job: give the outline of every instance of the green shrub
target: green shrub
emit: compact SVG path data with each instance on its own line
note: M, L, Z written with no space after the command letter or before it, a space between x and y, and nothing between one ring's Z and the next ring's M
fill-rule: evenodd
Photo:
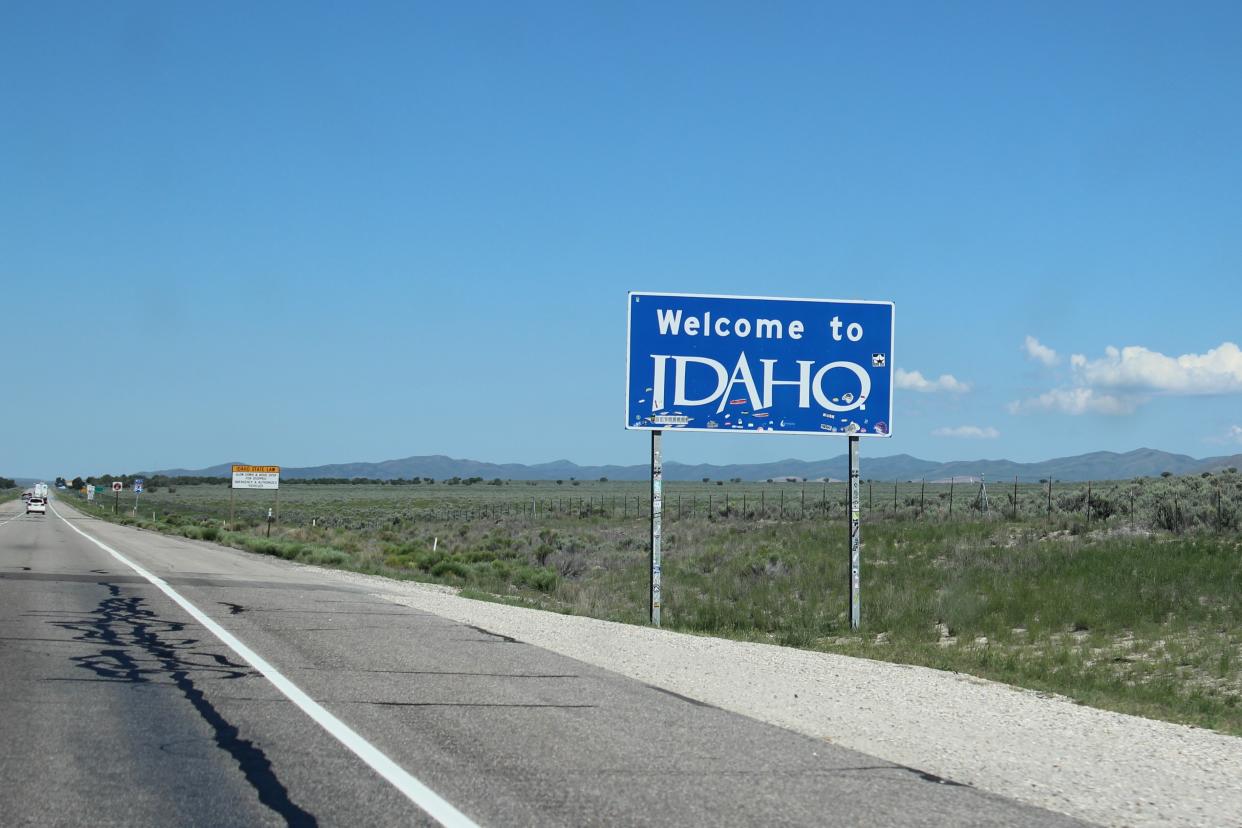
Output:
M338 550L327 547L315 546L304 552L304 558L307 562L320 565L339 565L345 563L349 560L349 556Z
M517 570L517 583L545 593L551 592L555 588L558 578L555 572L548 569L523 566Z
M459 578L465 579L469 573L468 567L462 562L458 560L441 560L430 569L431 574L436 577L444 577L448 575L453 575Z

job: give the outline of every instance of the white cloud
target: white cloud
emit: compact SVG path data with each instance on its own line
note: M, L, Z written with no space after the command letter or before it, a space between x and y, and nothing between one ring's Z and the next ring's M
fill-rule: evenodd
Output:
M1205 442L1214 444L1233 445L1242 445L1242 426L1236 425L1232 425L1221 434L1212 435L1204 438Z
M937 428L931 432L933 436L943 437L989 439L997 439L1001 434L995 427L982 427L966 425L968 426L948 427Z
M953 375L943 374L935 380L928 380L918 371L908 371L898 368L895 374L895 384L897 388L922 392L940 392L963 393L970 391L970 384L957 380Z
M1035 337L1029 335L1025 337L1024 348L1029 358L1039 362L1046 366L1051 367L1055 365L1060 361L1056 351L1040 343Z
M1188 354L1172 357L1138 346L1130 346L1120 349L1111 346L1106 348L1104 357L1093 361L1079 354L1072 355L1071 364L1078 383L1089 388L1122 389L1172 395L1198 395L1242 392L1242 350L1233 342L1225 342L1203 354Z
M1242 393L1242 350L1233 342L1225 342L1203 354L1187 354L1171 357L1141 346L1107 347L1103 357L1093 360L1082 354L1071 354L1070 363L1074 387L1053 389L1035 398L1010 403L1008 407L1012 414L1047 411L1078 415L1090 413L1112 415L1130 414L1154 395L1184 396L1233 393ZM1032 358L1040 359L1041 349L1056 355L1028 335L1025 348Z
M1090 413L1110 415L1131 414L1142 400L1134 397L1118 396L1098 393L1093 388L1079 388L1069 389L1053 389L1035 398L1009 403L1009 412L1015 414L1048 411L1077 415Z

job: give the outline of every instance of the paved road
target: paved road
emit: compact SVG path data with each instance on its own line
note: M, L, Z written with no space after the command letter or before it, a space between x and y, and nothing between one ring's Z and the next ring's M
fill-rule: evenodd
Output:
M425 809L446 802L441 821L466 825L1072 825L1065 818L745 718L489 632L379 600L327 573L200 542L169 538L88 519L62 504L46 517L22 515L20 502L0 505L0 814L5 825L231 825L436 824ZM356 736L353 751L307 712L317 705ZM211 630L214 624L254 653L250 664ZM90 537L162 581L183 605Z

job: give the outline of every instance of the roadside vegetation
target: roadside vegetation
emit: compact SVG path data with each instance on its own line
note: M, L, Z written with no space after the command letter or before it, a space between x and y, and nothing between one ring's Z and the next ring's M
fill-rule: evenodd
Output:
M968 495L950 513L938 485L932 496L917 484L887 485L885 502L864 490L862 630L848 629L845 532L840 484L668 484L665 509L663 620L669 628L959 671L1073 698L1084 704L1242 734L1242 539L1237 520L1242 507L1242 476L1226 470L1215 475L1095 484L1054 487L1032 483L1013 500L998 486L987 511ZM647 621L648 538L645 485L595 482L462 486L321 485L283 485L278 526L264 519L275 503L272 492L235 492L234 524L230 527L227 485L181 485L141 495L135 515L132 492L123 494L116 516L111 492L92 505L72 496L77 507L123 523L310 563L460 587L469 596L632 623Z
M18 498L21 494L22 490L13 479L0 477L0 503L7 502Z

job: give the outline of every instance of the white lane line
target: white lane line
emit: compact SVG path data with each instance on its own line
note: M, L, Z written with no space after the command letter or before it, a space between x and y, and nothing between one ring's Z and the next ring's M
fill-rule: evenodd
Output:
M174 590L164 581L74 525L53 508L54 514L82 536L132 569L172 599L234 652L268 679L277 689L311 718L378 773L421 809L447 828L477 828L476 824L306 694L265 660Z

